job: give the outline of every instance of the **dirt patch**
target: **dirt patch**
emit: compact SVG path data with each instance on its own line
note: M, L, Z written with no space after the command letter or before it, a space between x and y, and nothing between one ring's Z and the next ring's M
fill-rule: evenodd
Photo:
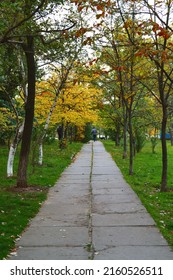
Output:
M31 186L27 186L23 188L20 188L16 186L13 186L7 189L7 191L17 193L22 193L37 192L47 192L49 188L47 187L38 186L34 185L29 185Z

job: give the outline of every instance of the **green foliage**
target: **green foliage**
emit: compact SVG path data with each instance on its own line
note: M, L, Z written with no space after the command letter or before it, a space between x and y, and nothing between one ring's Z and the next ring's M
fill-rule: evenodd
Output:
M135 137L135 143L136 151L139 152L141 151L144 146L146 141L146 137L142 130L136 130Z
M158 138L154 137L151 137L151 143L152 149L152 153L155 153L155 148L158 143Z
M167 143L168 147L168 158L169 162L168 179L169 190L165 193L160 192L161 163L161 144L158 142L156 154L151 153L151 146L150 141L146 144L142 151L136 155L134 163L134 175L129 177L128 168L128 159L122 159L122 149L119 147L115 147L114 143L110 141L105 141L104 144L106 148L111 154L124 176L126 180L137 194L148 211L154 219L158 227L171 246L173 247L173 234L172 236L173 228L173 180L172 176L173 164L172 160L173 154L173 147L170 146L170 143Z
M84 137L83 142L86 143L91 140L91 133L92 127L90 123L85 126Z
M14 178L6 179L6 163L8 152L5 147L1 147L0 152L0 181L1 179L0 188L0 259L5 258L10 251L14 248L16 238L18 238L27 225L30 219L35 216L39 209L42 202L46 199L47 195L47 191L49 187L53 186L64 169L69 165L72 160L74 156L80 149L82 145L81 143L73 143L63 150L59 150L58 141L50 144L45 145L44 161L43 166L35 166L34 174L31 164L28 171L29 181L30 188L25 191L20 191L14 188L15 183L16 179ZM15 162L15 170L17 166L17 159Z

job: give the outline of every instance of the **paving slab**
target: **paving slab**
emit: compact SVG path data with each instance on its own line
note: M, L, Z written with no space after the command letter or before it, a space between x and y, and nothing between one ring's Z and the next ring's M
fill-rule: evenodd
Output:
M38 246L36 247L44 246L63 247L82 246L84 247L88 242L88 228L86 227L71 227L73 226L67 227L53 226L53 223L52 226L43 226L31 227L27 230L18 243L18 246L25 247Z
M126 246L130 245L137 246L144 246L148 245L148 246L152 245L159 246L166 246L168 245L165 240L160 234L158 230L155 227L151 226L130 226L108 227L104 226L102 227L94 227L93 230L93 241L94 247L96 251L99 251L111 246Z
M101 203L95 203L93 206L92 212L94 213L98 213L103 214L103 213L107 214L112 213L118 214L117 213L121 214L122 213L129 213L142 212L146 212L146 211L145 207L138 202L139 203L134 202L130 202L124 203L120 202L122 203L113 203L108 204L104 203L100 204Z
M125 191L123 188L117 188L113 187L105 188L104 184L101 188L99 188L95 187L93 190L93 194L96 195L114 195L112 194L116 195L120 195L124 193L124 190L126 193L127 194L132 194L132 190L128 189Z
M65 182L66 183L72 184L70 183L75 184L77 184L88 183L88 182L90 178L87 174L87 177L86 175L80 176L82 175L76 174L71 176L71 175L64 174L64 176L62 179L61 177L59 182L61 183Z
M136 213L122 213L100 214L92 214L92 221L94 226L97 227L110 227L115 226L113 227L124 226L155 226L155 222L153 220L148 214L149 213L138 212Z
M55 247L41 246L43 247L23 247L25 248L20 247L20 248L16 254L11 259L16 260L14 259L25 260L39 260L37 259L46 260L84 260L88 259L88 253L84 247L58 247L53 246Z
M79 227L87 227L88 225L88 212L85 216L83 213L78 213L80 212L75 213L75 211L71 210L72 213L73 211L73 214L69 213L63 215L63 219L62 220L62 215L54 215L40 216L33 220L31 225L30 225L31 227L36 226L40 225L38 226L47 227L69 227L74 227L72 226Z
M172 253L171 249L167 246L148 246L144 245L146 246L118 246L114 247L112 246L108 248L95 253L94 259L97 260L162 260L172 260Z
M115 259L134 260L147 259L160 260L173 259L173 252L157 228L155 223L141 202L138 197L126 182L117 166L111 157L106 151L102 143L98 141L84 145L81 151L75 158L73 162L62 174L53 188L50 189L47 200L43 204L38 214L33 218L21 237L16 243L16 253L8 259L21 260L36 260L41 259L46 260L83 260L90 259L92 254L94 260L111 260ZM93 252L87 252L88 244L93 248Z
M106 204L113 203L111 204L116 203L121 203L128 202L126 203L133 202L138 202L139 200L137 196L133 194L108 194L104 195L94 195L93 202L93 206L96 203L100 203L100 204L104 203Z

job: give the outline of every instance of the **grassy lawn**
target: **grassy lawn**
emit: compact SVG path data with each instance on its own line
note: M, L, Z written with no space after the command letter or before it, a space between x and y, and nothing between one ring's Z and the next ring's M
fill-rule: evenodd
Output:
M16 181L15 177L11 179L7 179L6 174L6 165L7 161L8 151L6 147L0 147L0 159L1 157L0 166L0 259L4 259L15 246L15 240L20 237L21 233L26 227L30 219L35 216L39 209L42 203L47 197L47 192L49 187L53 186L62 172L70 163L75 154L81 149L82 143L75 143L69 144L67 149L61 150L58 147L58 142L53 142L55 143L44 145L44 159L43 166L36 165L33 172L32 166L29 166L28 179L28 183L34 187L27 191L21 191L23 192L16 191L11 187L15 186ZM15 162L15 176L17 171L17 159ZM15 158L18 159L18 153Z
M126 180L137 194L157 224L158 227L169 244L173 247L173 147L171 147L169 142L167 143L168 147L168 158L169 162L168 179L168 184L169 190L165 193L160 193L161 169L162 164L161 161L161 148L160 141L156 147L156 153L153 154L151 150L151 144L149 140L146 144L140 153L137 154L134 161L134 175L130 177L128 171L129 159L122 159L122 147L115 147L114 142L110 141L105 141L104 144L107 151L109 151L123 174L123 175Z

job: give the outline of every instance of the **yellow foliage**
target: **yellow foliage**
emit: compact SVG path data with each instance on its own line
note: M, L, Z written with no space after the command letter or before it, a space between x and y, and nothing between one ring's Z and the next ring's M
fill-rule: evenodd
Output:
M68 123L78 126L76 127L84 126L86 123L91 122L95 122L97 119L98 115L97 104L97 100L99 92L94 88L89 87L79 84L71 84L63 90L60 95L58 99L57 105L53 115L54 119L55 117L60 123L62 120L66 123Z
M13 111L12 113L8 108L0 107L0 121L1 119L0 127L1 131L9 131L13 126L9 124L11 124L10 121L11 120L15 119L15 115L14 117Z
M51 93L47 91L40 93L42 94L36 95L35 104L35 118L38 124L44 124L49 113L52 103L53 103L54 97L53 93Z
M52 86L52 83L47 82L47 81L37 84L37 92L35 102L35 118L38 125L44 125L51 109L53 104L56 106L53 108L50 121L50 126L55 126L59 123L67 124L73 125L81 129L77 129L81 139L83 134L85 125L89 122L96 122L98 118L98 106L99 96L101 95L101 91L91 86L88 79L84 77L85 82L79 82L74 76L69 78L72 79L66 83L64 87L60 92L57 99L57 102L55 103L56 95L56 85ZM54 76L52 80L56 80Z

